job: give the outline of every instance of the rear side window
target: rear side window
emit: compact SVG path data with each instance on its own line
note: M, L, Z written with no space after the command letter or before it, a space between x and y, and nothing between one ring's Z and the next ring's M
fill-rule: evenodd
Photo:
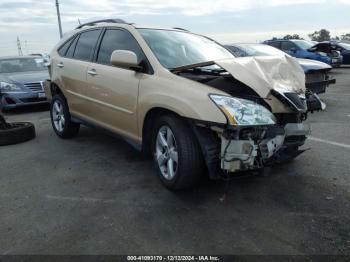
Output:
M296 45L293 43L289 41L284 41L283 43L282 41L281 48L283 51L289 51L293 48L296 48Z
M277 41L275 42L268 42L267 44L276 48L281 49L280 44L281 43Z
M73 58L81 60L90 61L92 58L94 50L95 47L101 30L91 30L81 33L81 34L77 43L73 57Z
M70 45L73 41L75 39L73 36L72 38L62 45L58 50L59 55L61 56L65 56L68 49Z
M132 51L136 54L138 58L139 63L143 58L143 54L140 47L137 42L130 33L123 30L115 29L107 29L102 40L97 58L97 62L103 64L110 65L110 60L112 52L116 50L125 50Z

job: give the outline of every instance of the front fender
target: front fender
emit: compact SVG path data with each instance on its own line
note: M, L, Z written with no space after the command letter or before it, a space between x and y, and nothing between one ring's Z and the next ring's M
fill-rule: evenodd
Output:
M210 100L209 95L210 93L225 94L219 90L206 86L190 80L173 75L173 77L170 73L164 78L158 78L148 77L140 80L138 107L138 124L139 134L142 135L142 129L145 117L150 110L154 108L162 108L173 112L181 116L202 121L211 122L221 124L226 124L227 122L226 118L217 106Z

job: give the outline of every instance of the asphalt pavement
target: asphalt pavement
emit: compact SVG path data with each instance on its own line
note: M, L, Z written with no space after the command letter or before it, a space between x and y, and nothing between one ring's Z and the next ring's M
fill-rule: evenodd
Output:
M138 152L122 140L107 135L91 128L83 127L78 137L71 140L62 140L54 134L46 107L29 108L7 112L6 116L9 121L32 121L36 126L37 138L26 143L0 148L0 254L205 254L350 254L350 67L333 70L332 76L337 79L337 84L332 86L321 97L327 104L326 111L311 114L307 122L312 126L312 134L305 146L308 150L291 163L268 170L264 175L241 177L228 182L203 180L196 189L174 193L165 189L157 178L151 161L143 159Z

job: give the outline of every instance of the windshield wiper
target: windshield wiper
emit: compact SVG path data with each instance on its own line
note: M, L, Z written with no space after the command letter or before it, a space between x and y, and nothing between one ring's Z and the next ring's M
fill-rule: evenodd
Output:
M192 69L204 67L208 66L215 65L215 62L213 61L209 61L205 62L199 63L188 65L183 66L170 69L169 70L173 73L175 74Z

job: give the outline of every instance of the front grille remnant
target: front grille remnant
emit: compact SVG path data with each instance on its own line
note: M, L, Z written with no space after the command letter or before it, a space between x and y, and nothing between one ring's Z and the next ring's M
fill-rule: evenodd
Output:
M25 83L24 86L34 92L42 92L44 91L43 86L43 82L34 82L30 83Z

